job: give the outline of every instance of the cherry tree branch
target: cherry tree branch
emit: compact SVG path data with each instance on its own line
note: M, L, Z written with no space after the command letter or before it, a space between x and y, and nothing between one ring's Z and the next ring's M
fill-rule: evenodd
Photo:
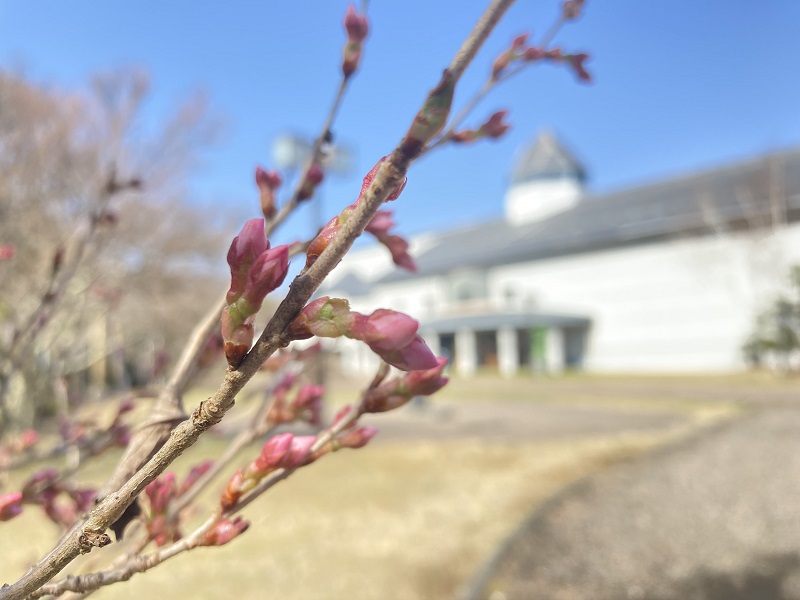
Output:
M381 164L373 182L337 235L309 268L303 270L292 283L289 291L256 343L237 369L229 369L221 385L212 397L200 403L189 418L176 426L165 443L145 465L140 469L118 490L103 498L80 526L69 532L44 560L35 566L17 582L0 589L0 600L17 600L27 597L51 579L79 555L110 543L110 538L105 532L125 511L141 492L179 456L196 442L202 434L221 420L234 403L235 397L271 354L291 341L285 330L329 273L340 261L389 195L402 184L411 163L419 154L421 146L414 148L402 143ZM455 84L501 17L514 0L493 0L449 66L450 77Z

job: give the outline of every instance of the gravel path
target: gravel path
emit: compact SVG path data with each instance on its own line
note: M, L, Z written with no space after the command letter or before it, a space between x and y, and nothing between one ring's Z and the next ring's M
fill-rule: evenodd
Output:
M528 599L577 600L635 599L644 600L800 600L800 409L783 402L765 404L754 413L708 432L690 442L608 469L569 489L537 511L481 575L484 591L468 597L496 600Z

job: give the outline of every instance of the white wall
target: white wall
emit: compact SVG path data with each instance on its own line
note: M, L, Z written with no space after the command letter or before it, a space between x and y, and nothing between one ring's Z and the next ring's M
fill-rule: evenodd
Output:
M681 240L500 267L491 271L489 284L496 302L501 303L503 290L510 286L537 298L538 310L589 316L593 321L585 366L588 371L693 372L734 370L743 367L740 348L753 326L754 315L765 306L785 281L789 264L800 262L800 226L795 225L770 238L755 238L750 234Z

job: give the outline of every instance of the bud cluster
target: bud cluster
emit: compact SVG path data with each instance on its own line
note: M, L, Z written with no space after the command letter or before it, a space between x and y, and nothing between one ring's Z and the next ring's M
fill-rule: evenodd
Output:
M295 376L288 374L279 382L273 393L275 399L267 417L267 422L271 426L299 421L303 421L315 427L321 425L322 401L324 393L324 385L304 384L298 388L293 399L288 401L288 393L297 381Z
M418 322L409 316L389 309L379 309L367 316L350 310L348 300L323 297L312 302L305 307L289 326L289 333L295 339L306 339L312 336L336 338L343 336L364 342L387 363L401 370L408 371L435 368L439 362L417 332L419 327Z
M504 120L509 111L505 110L494 112L480 127L477 131L469 129L456 132L450 135L450 139L457 143L468 143L483 138L497 139L501 137L510 129L510 125Z
M512 42L511 47L499 55L493 64L491 77L492 81L497 81L506 71L510 64L520 62L527 63L539 61L547 61L559 63L565 63L570 66L581 81L590 82L591 76L584 66L585 61L589 59L589 55L585 53L571 54L563 53L560 48L546 49L527 45L529 34L525 33L516 37ZM569 9L571 14L581 7L577 9ZM567 15L567 7L563 13Z
M341 213L330 220L320 231L308 247L307 254L306 269L313 264L339 232L344 224L349 220L356 208L360 203L371 186L382 164L387 159L384 155L363 179L361 190L358 197L354 203L344 208ZM388 194L386 202L396 200L405 188L406 180L404 179L402 183ZM407 249L407 243L405 249L401 249L397 242L392 242L396 247L395 251L390 247L394 259L396 251L399 258ZM392 236L404 243L406 242L398 236ZM405 263L407 264L409 259L413 265L413 261L409 255Z
M272 248L264 234L264 219L259 218L247 221L239 234L232 242L227 258L231 273L231 284L226 296L226 305L222 315L222 332L225 354L231 368L237 368L250 348L254 338L254 320L267 294L277 288L283 282L288 270L288 246L284 245Z
M430 369L411 371L400 377L384 383L373 389L368 390L362 402L361 409L363 413L372 413L385 412L402 406L416 396L428 396L439 390L447 384L448 380L442 373L447 363L447 359L439 357L437 366Z
M171 515L170 510L172 502L190 490L194 485L213 465L213 461L205 461L192 468L179 486L178 486L174 472L167 472L149 484L145 489L145 496L148 501L149 509L146 518L146 526L149 537L160 547L172 542L179 540L182 536L179 526L179 514Z
M77 515L88 510L92 503L96 494L96 489L76 486L63 481L55 468L46 468L35 473L28 478L22 487L19 498L16 503L11 503L11 517L16 516L21 510L21 503L36 504L40 506L49 519L65 528L69 527L75 522Z

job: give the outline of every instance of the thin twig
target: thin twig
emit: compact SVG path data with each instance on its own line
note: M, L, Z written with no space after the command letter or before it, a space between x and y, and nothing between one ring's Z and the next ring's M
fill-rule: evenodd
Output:
M266 234L268 238L288 217L296 208L300 201L299 196L307 175L311 168L315 165L319 165L322 158L322 149L329 135L331 127L341 105L350 77L342 77L336 96L327 116L325 123L313 146L311 154L298 179L293 193L289 201L281 208L276 216L266 224Z

